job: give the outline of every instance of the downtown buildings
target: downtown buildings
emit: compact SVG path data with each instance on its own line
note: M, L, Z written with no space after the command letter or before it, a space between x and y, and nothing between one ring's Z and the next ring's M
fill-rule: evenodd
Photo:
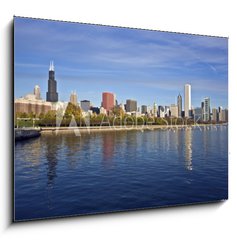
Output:
M46 113L52 109L52 106L50 102L47 102L41 99L40 96L40 90L39 86L35 86L33 94L28 94L23 97L14 100L15 108L15 113L23 113L30 114L32 113L36 115L40 115L41 113L45 114Z
M184 118L201 122L224 122L228 121L228 110L220 107L218 109L212 108L211 112L211 102L210 97L204 98L200 105L200 107L192 108L191 93L191 84L185 84L184 89L184 102L180 92L178 95L176 104L172 104L163 106L159 105L155 102L151 105L143 105L139 106L136 99L126 99L126 104L118 103L115 93L109 92L103 92L101 104L100 106L93 106L93 103L88 99L79 101L76 92L71 92L70 98L69 102L81 108L82 114L84 116L91 114L100 114L112 116L119 113L136 116L143 116L163 118ZM68 103L59 101L57 89L57 82L55 78L55 72L53 62L50 62L48 84L48 90L46 94L46 101L41 98L40 88L37 84L33 90L33 94L28 94L25 96L15 100L15 113L25 113L29 114L31 113L38 115L42 113L44 114L51 110L57 110L66 107Z

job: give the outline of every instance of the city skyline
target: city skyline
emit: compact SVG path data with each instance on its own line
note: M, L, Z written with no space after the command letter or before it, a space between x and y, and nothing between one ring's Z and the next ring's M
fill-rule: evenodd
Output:
M50 21L27 19L17 18L16 23L18 27L14 35L17 40L15 55L15 97L18 98L30 92L34 85L40 85L42 98L47 91L48 67L48 62L54 59L60 101L68 101L72 90L77 92L79 100L89 99L95 106L101 106L101 92L111 92L116 94L119 103L125 103L126 99L136 99L139 106L144 105L152 106L155 101L160 106L175 104L179 92L184 100L183 86L187 83L192 84L192 107L199 107L202 100L206 97L210 97L212 107L219 107L228 108L227 59L227 39L212 37L154 31L145 31L134 29L119 28L71 23L66 28L64 24ZM37 36L47 29L51 37L44 36L39 40ZM34 45L26 43L34 41ZM68 32L66 39L64 31Z

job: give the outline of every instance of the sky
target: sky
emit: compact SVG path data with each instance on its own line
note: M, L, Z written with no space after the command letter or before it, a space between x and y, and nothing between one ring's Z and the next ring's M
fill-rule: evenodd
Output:
M39 85L41 90L41 98L46 99L49 65L50 61L54 61L55 73L60 101L69 101L71 92L76 91L79 100L90 100L94 106L101 106L102 92L114 92L119 103L126 103L126 99L133 99L138 101L138 105L151 105L155 104L168 106L177 102L177 97L180 92L184 103L184 84L191 84L192 107L200 107L202 99L209 96L211 100L211 107L228 107L228 38L216 37L136 29L54 21L14 17L14 77L15 99L33 92L34 85Z

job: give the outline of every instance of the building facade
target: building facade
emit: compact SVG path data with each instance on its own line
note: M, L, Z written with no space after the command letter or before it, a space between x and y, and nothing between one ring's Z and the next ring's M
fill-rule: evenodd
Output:
M223 122L228 122L228 109L223 109L221 112L221 118Z
M170 113L171 117L176 117L177 119L179 115L178 114L178 106L174 104L171 104L170 109Z
M210 120L210 99L211 98L208 97L204 98L204 102L203 117L203 121L207 122L208 121Z
M147 114L148 113L148 109L146 105L142 105L141 108L141 113L143 114Z
M42 100L36 100L38 99L32 100L21 98L15 100L15 114L19 113L23 113L30 114L32 113L36 115L37 116L41 114L42 113L44 114L51 110L52 110L52 105L50 102L46 102Z
M84 112L88 112L90 110L91 106L91 104L89 100L83 100L80 102L81 108Z
M23 97L17 99L16 98L14 102L15 108L15 114L19 113L23 113L30 114L32 113L36 115L37 116L41 114L42 113L44 114L51 110L52 110L52 104L51 102L47 102L41 99L40 96L40 89L38 85L37 84L34 88L33 94L28 94Z
M189 84L185 84L184 91L185 95L184 93L184 106L185 116L186 118L190 118L191 116L190 111L191 113L191 85Z
M216 108L212 108L212 121L217 122L219 121L218 114L218 110Z
M136 112L137 110L137 102L138 101L129 99L127 100L126 101L126 112Z
M115 102L115 95L113 93L107 92L103 92L102 95L102 107L108 112L112 110L114 108L115 104L116 100Z

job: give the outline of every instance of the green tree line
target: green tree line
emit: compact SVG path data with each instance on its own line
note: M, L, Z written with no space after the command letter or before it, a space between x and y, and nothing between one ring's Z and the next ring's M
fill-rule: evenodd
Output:
M192 119L188 119L172 118L168 117L164 118L144 116L139 116L127 115L122 109L118 107L114 107L111 112L108 116L104 114L97 114L93 113L89 117L83 117L82 114L81 108L70 103L69 103L65 111L59 111L51 110L44 114L42 113L37 116L36 114L32 113L27 114L25 113L17 113L15 116L15 126L18 124L19 127L28 127L33 125L33 121L27 120L17 120L17 118L25 118L29 119L38 118L35 121L35 126L44 127L55 127L57 123L56 122L56 118L60 119L60 126L65 127L69 126L73 122L78 126L88 126L88 124L91 126L102 126L139 125L181 125L183 124L188 125L194 123Z

